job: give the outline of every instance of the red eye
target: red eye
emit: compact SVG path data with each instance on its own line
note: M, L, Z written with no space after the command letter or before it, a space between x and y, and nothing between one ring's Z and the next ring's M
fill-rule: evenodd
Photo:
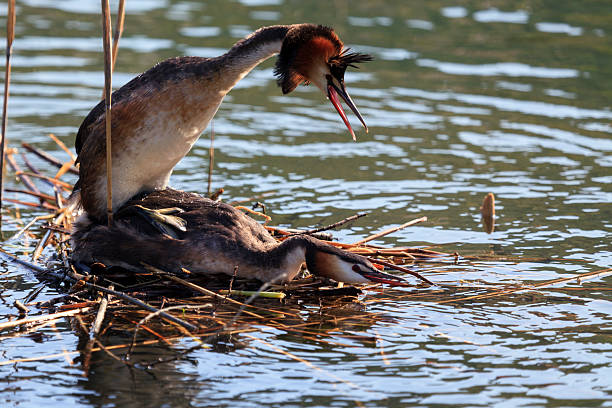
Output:
M353 271L359 273L361 273L362 272L359 266L357 265L353 265L352 268Z

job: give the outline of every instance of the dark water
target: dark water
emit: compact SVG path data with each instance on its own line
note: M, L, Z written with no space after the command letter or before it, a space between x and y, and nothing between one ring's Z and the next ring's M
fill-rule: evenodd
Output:
M298 227L325 225L365 209L371 214L334 234L346 243L425 214L430 220L375 242L387 245L434 245L463 254L514 256L518 261L487 260L454 266L422 265L421 271L444 286L438 296L427 290L422 298L406 296L420 289L377 290L333 312L341 316L356 307L369 316L366 322L319 317L318 306L303 306L303 319L335 331L317 336L301 336L264 326L249 337L239 336L189 354L189 360L160 365L151 373L132 371L98 352L88 378L84 378L73 354L1 366L1 406L438 406L560 407L579 406L612 406L612 341L610 276L569 282L500 297L450 303L437 303L494 286L541 282L608 268L612 262L612 4L608 1L418 1L404 2L294 1L284 0L190 1L128 0L125 34L121 41L114 83L118 86L162 59L178 55L216 56L258 26L308 21L332 25L351 48L373 54L376 60L346 75L347 86L370 127L370 134L359 131L354 144L333 109L314 87L300 88L289 96L281 96L272 76L272 60L263 64L242 81L225 100L214 121L216 157L214 187L225 187L225 199L243 199L269 191L264 200L276 224ZM27 140L64 159L68 157L46 135L52 132L71 147L77 127L100 96L103 81L98 1L19 0L8 133L11 147ZM28 335L7 331L0 336L1 361L76 351L77 338L67 319ZM17 313L11 304L41 285L30 271L0 260L0 316L3 321ZM172 186L191 191L206 191L208 137L203 137L173 175ZM488 191L497 197L497 229L490 235L481 230L479 206ZM139 350L142 358L166 357L195 344L186 339L171 349L153 346ZM33 242L10 241L2 248L24 256L33 251ZM21 228L18 223L4 221L7 235ZM38 299L52 298L58 291L46 287ZM21 216L28 220L38 213L22 209ZM42 170L54 171L42 161L32 160ZM0 15L5 20L7 4L1 4Z

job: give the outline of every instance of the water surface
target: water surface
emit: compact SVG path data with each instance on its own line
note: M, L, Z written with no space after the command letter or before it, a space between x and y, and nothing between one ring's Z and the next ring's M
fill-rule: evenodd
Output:
M189 359L158 366L150 373L130 369L98 353L86 379L72 354L0 367L4 379L0 394L2 406L322 406L609 406L612 389L611 277L570 282L499 297L440 304L490 287L542 282L607 268L612 265L612 7L609 2L433 1L389 2L314 1L306 3L284 0L196 1L144 0L130 2L113 83L118 86L164 58L179 55L217 56L246 34L263 25L309 21L332 25L351 48L372 54L376 60L346 74L347 87L371 129L354 144L331 106L313 86L282 97L272 75L272 60L260 65L227 96L214 121L216 155L213 181L229 202L268 193L264 200L275 224L296 227L321 226L365 210L369 215L334 233L338 239L348 243L425 214L429 221L378 240L375 244L431 246L465 255L491 255L490 260L452 265L420 265L419 270L443 285L439 289L371 290L357 302L319 315L318 305L303 305L303 318L318 335L299 335L264 326L250 338L238 336L216 342L213 348L189 353ZM103 80L98 3L81 1L19 0L8 128L9 145L31 142L65 160L68 156L46 136L52 132L70 147L81 121L100 97ZM2 361L76 351L77 337L68 319L29 335L2 334ZM42 285L28 269L0 260L1 320L17 315L12 303ZM190 191L206 191L209 128L173 174L172 186ZM497 197L497 225L494 234L485 234L480 223L479 206L488 191ZM150 346L138 351L144 361L171 355L194 344L187 339L170 349ZM3 249L25 256L33 251L34 242L4 242ZM367 322L329 319L330 314L354 313L355 308L369 315ZM51 298L62 290L46 286L38 299ZM5 222L6 235L21 228L19 222ZM32 163L50 175L55 171L41 160ZM39 213L21 208L20 217L29 219ZM515 261L498 261L495 256L510 256Z

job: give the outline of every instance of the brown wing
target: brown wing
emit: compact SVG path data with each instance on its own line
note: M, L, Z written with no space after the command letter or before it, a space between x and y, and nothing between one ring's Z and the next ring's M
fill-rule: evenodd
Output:
M104 115L105 111L104 101L101 101L91 110L82 123L79 128L76 136L75 145L75 149L78 156L81 152L82 148L85 143L90 132L90 126L97 121L100 117ZM113 103L115 98L115 94L114 92L112 97ZM78 163L80 158L77 156L76 164Z
M176 57L161 62L133 79L112 94L112 105L125 105L136 92L140 96L161 89L170 81L178 81L194 75L198 76L211 75L213 71L219 69L219 58L210 59L198 57ZM105 111L104 101L100 101L88 114L80 126L76 135L75 146L77 154L76 163L80 163L84 159L103 148L103 146L91 146L85 149L86 145L102 143L103 138L97 133L104 132L100 127L100 121L104 119ZM73 191L80 191L83 178L83 169L81 169L82 175L75 184ZM212 63L203 65L203 61L209 61ZM139 101L146 106L146 101ZM139 92L139 90L146 90L146 92Z

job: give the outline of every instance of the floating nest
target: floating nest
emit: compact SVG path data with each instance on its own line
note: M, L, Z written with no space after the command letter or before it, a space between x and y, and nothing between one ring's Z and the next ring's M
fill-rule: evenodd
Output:
M415 276L415 284L410 288L391 288L376 284L348 286L310 275L306 269L299 278L282 285L264 284L234 277L192 275L188 270L164 271L147 265L144 273L128 272L119 268L96 264L88 268L76 268L70 261L69 233L74 216L63 206L73 186L61 179L67 173L78 174L72 153L56 137L51 137L73 158L65 163L27 143L22 145L29 154L20 156L27 170L23 170L15 159L16 149L7 151L7 162L22 188L6 189L12 196L3 200L14 208L2 217L5 224L14 223L23 227L8 242L25 239L38 242L29 261L0 250L4 256L31 269L44 284L57 287L62 295L46 301L35 300L44 286L34 291L22 302L14 302L19 314L15 320L0 323L0 330L20 327L19 335L30 333L66 317L71 317L81 341L79 351L86 374L92 352L102 351L128 365L135 365L129 358L135 347L157 343L170 344L184 338L196 340L196 348L226 347L237 342L226 340L239 332L242 337L263 341L247 333L274 328L321 342L329 342L330 332L334 330L334 339L345 337L364 342L376 342L376 337L337 333L338 326L359 327L369 326L386 317L367 311L368 296L375 296L377 301L428 300L437 303L459 302L503 296L525 290L535 290L549 285L611 273L609 269L527 286L523 285L488 287L474 294L474 288L460 285L436 285L410 268L425 264L433 270L454 267L462 263L486 259L486 257L463 257L456 253L445 253L426 248L395 247L389 248L373 245L368 242L427 219L422 217L350 244L333 241L329 231L365 215L360 213L330 225L310 230L299 230L266 226L278 241L299 233L312 235L342 249L368 257L374 264ZM35 155L57 167L59 172L52 176L44 175L32 165L28 155ZM25 206L48 212L32 219L24 225L19 209ZM130 340L120 344L105 345L105 340L111 335ZM27 317L32 307L46 312L32 317ZM182 350L165 361L179 359L189 351ZM163 361L139 363L141 367L150 367ZM246 202L232 203L253 214L253 209L242 207ZM264 214L254 213L266 219L267 224L271 219ZM42 233L33 233L35 224ZM0 364L12 364L19 360L11 360ZM30 199L14 198L24 195Z

